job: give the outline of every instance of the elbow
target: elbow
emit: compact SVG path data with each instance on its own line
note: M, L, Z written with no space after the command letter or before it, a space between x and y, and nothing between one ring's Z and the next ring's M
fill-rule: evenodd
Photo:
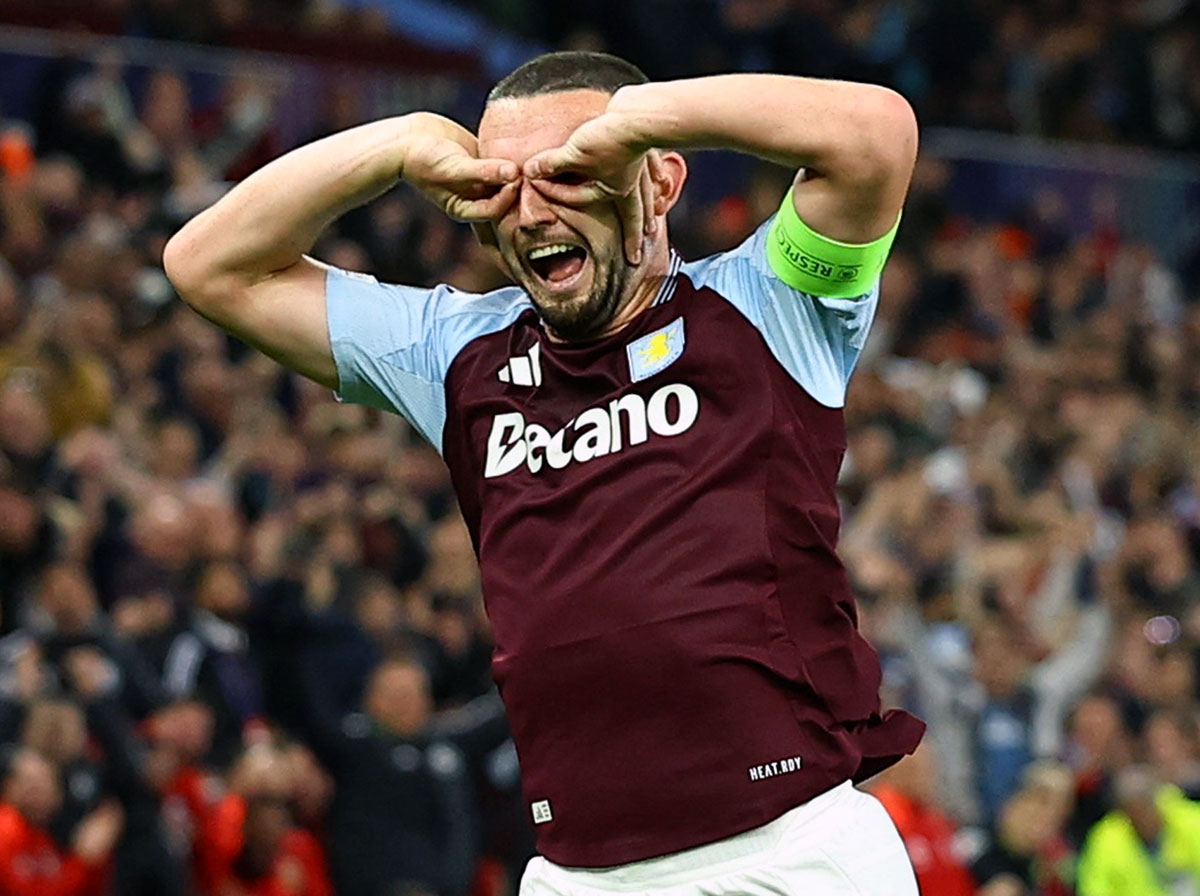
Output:
M171 238L164 247L162 262L166 276L181 299L196 311L209 317L215 316L223 304L232 300L235 287L231 277L221 270L210 252L206 252L199 219L193 219Z
M865 144L862 148L862 179L880 184L900 180L907 184L916 160L919 139L918 122L911 104L899 92L883 87L872 87L870 101L863 104Z
M176 291L185 302L192 304L192 297L197 295L205 279L203 270L204 262L196 246L197 241L192 232L195 221L191 221L167 241L163 251L162 263L165 274Z
M899 93L885 88L885 97L882 102L884 108L882 113L886 121L890 136L888 142L893 156L906 171L910 171L916 159L919 145L919 126L915 111L907 99Z

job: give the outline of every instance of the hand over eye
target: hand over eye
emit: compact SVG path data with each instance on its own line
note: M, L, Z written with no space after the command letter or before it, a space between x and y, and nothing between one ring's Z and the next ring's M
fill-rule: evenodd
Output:
M478 157L478 144L475 135L451 120L435 115L414 116L414 135L403 162L402 177L456 220L474 222L493 220L501 216L516 198L521 172L515 163L504 159Z
M474 222L493 220L499 217L515 199L519 182L519 173L516 165L508 160L476 158L455 141L433 139L415 144L405 163L404 178L456 220Z
M526 161L523 172L545 196L563 204L579 206L607 200L616 201L620 215L626 255L631 264L640 264L644 237L655 232L657 225L654 204L656 154L630 143L623 117L606 113L578 127L564 145L536 154Z

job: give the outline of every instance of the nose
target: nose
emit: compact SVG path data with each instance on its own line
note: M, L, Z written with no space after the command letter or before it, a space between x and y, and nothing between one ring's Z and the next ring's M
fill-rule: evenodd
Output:
M517 203L518 225L521 229L529 230L555 223L557 216L550 202L525 179L520 185Z

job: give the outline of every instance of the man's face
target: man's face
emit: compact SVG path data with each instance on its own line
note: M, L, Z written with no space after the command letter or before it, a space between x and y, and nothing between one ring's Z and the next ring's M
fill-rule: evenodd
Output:
M628 296L629 267L623 249L620 221L614 201L595 202L585 207L568 207L544 197L529 181L522 181L516 201L495 224L499 250L513 275L530 296L548 326L565 339L584 339L598 334L611 321ZM610 96L602 91L575 90L538 96L494 101L486 108L478 130L479 157L509 159L521 167L533 154L563 145L578 126L604 112Z
M377 723L394 734L403 737L417 736L427 725L432 708L427 677L422 669L408 662L388 662L379 667L372 677L366 697L366 707L368 712Z
M61 804L61 794L55 769L47 760L32 750L23 750L13 761L10 773L5 787L4 798L34 825L39 827L47 825Z

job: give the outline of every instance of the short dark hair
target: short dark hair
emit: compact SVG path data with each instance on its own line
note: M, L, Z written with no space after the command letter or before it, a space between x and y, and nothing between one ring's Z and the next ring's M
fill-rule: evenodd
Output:
M647 83L649 79L636 65L610 54L586 51L558 51L541 55L523 64L497 83L488 94L487 101L526 97L575 90L588 89L613 94L623 86Z

